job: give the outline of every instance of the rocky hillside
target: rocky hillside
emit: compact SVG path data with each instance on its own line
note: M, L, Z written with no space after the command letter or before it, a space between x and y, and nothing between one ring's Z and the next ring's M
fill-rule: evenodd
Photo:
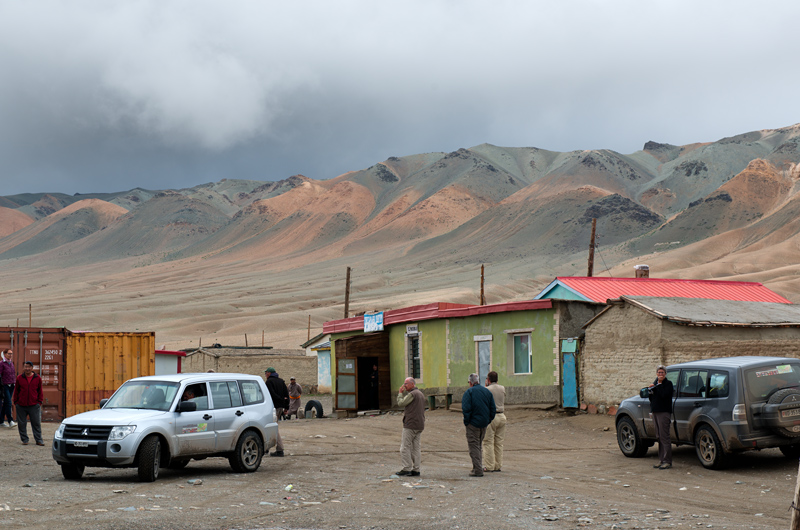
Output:
M96 327L143 325L180 338L208 333L236 333L261 317L316 311L319 321L340 316L340 277L348 264L358 270L359 296L354 297L355 309L387 308L417 301L474 301L479 264L488 264L489 301L527 298L555 275L585 275L591 220L597 218L599 251L594 272L611 268L616 275L631 275L630 264L647 262L659 276L761 280L796 302L800 300L796 266L800 241L800 199L798 195L800 124L782 129L751 132L713 142L683 146L647 141L641 151L628 155L602 150L557 153L534 148L506 148L485 144L448 153L431 153L392 158L329 180L317 181L298 175L279 182L224 180L180 190L132 190L110 194L74 195L38 193L0 197L0 279L21 289L0 311L0 320L35 302L55 304L47 325L65 325L79 318L67 309L69 296L100 297L86 317ZM117 301L144 298L128 316L103 310L104 289L119 288ZM147 305L150 296L170 301L167 308ZM24 279L33 270L46 275L47 282ZM59 284L56 295L45 286ZM187 314L195 316L176 325Z

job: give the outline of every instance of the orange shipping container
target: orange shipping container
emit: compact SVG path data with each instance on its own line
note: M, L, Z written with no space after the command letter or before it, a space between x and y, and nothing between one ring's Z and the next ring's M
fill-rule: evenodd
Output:
M12 358L17 374L22 373L23 362L29 361L33 363L35 372L42 377L44 400L42 411L42 421L60 421L66 417L82 412L96 409L100 400L109 396L123 383L130 378L155 374L155 332L134 333L122 332L73 332L63 328L50 328L0 327L0 350L14 349Z
M75 332L67 331L66 375L66 412L68 416L96 409L100 400L108 397L128 379L155 374L155 332L132 333L122 332L117 333L103 332Z

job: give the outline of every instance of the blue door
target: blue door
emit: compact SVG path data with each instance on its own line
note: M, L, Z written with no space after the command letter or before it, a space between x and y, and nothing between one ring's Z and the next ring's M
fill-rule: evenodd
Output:
M562 407L567 408L578 408L577 378L576 361L578 340L573 338L562 340L561 348L562 360Z

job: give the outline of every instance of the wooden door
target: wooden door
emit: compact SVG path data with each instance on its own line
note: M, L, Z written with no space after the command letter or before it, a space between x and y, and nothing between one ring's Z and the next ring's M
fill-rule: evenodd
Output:
M358 410L357 357L337 358L336 409L347 410Z

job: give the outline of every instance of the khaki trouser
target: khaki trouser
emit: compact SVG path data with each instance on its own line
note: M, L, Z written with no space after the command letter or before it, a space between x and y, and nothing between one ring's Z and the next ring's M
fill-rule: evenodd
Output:
M404 428L402 432L401 445L400 449L403 471L420 471L421 451L421 430L414 430Z
M507 420L504 413L497 413L494 419L487 428L485 437L483 443L483 462L484 468L488 471L501 471L503 455L503 446L505 431Z

